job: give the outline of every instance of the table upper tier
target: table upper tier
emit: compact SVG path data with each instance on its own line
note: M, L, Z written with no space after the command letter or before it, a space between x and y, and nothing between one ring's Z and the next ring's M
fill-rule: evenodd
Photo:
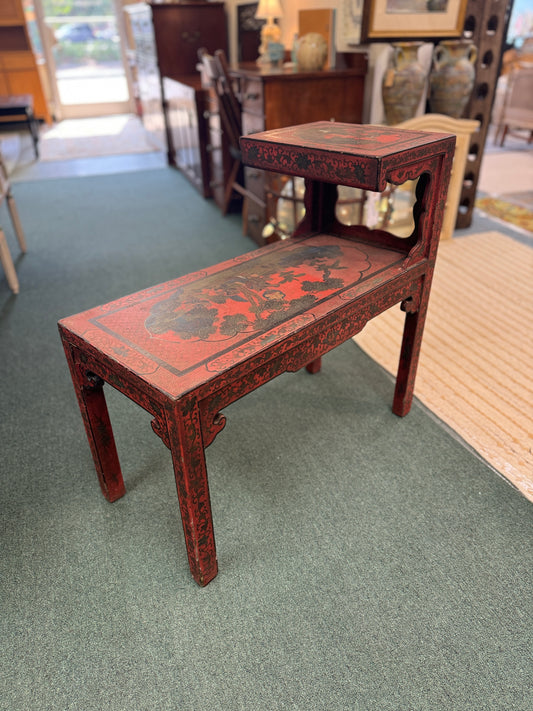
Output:
M391 170L422 162L426 159L453 151L456 137L451 134L406 130L392 127L320 121L311 123L272 130L241 137L241 146L244 164L259 168L379 192L385 189L388 174Z

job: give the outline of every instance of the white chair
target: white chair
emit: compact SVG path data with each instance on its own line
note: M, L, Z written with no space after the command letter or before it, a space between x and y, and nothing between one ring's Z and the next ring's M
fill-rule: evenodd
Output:
M22 252L26 253L27 249L25 237L18 213L14 197L13 197L7 171L4 163L0 154L0 207L5 199L14 229L17 238ZM19 294L19 282L3 229L0 227L0 262L4 270L8 284L14 294Z
M502 146L508 133L512 133L517 130L528 132L528 143L533 142L533 66L523 66L517 65L507 77L507 85L502 108L495 137L495 142Z

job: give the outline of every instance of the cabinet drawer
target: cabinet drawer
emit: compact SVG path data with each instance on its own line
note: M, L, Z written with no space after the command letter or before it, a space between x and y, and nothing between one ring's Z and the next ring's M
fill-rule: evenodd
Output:
M4 24L8 25L23 24L25 21L22 5L18 0L2 0L0 8L0 21Z
M241 100L243 112L250 112L262 116L264 112L264 105L262 83L259 81L243 78L241 81Z
M4 69L6 70L31 69L35 69L35 62L33 54L30 52L20 51L22 52L2 52L1 62Z

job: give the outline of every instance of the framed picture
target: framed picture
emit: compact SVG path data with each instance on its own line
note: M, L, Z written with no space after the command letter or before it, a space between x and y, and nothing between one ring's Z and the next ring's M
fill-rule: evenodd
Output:
M361 42L407 40L413 39L428 40L447 37L460 37L462 34L468 0L364 0L361 37Z

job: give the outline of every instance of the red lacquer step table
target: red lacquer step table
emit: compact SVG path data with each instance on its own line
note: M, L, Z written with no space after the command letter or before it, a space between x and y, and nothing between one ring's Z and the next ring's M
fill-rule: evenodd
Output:
M112 502L126 493L104 396L103 384L107 382L153 415L152 428L171 451L190 568L195 581L204 586L218 573L204 449L225 426L223 408L283 372L307 368L311 373L320 370L320 356L359 332L368 320L399 302L407 315L393 405L394 412L402 417L409 411L455 140L453 136L365 126L320 122L248 136L240 140L247 165L306 177L306 216L291 239L277 242L234 259L147 289L60 321L59 328L103 494ZM382 192L388 181L396 184L419 177L418 199L414 209L415 225L412 237L403 240L385 232L341 225L335 218L336 183Z

